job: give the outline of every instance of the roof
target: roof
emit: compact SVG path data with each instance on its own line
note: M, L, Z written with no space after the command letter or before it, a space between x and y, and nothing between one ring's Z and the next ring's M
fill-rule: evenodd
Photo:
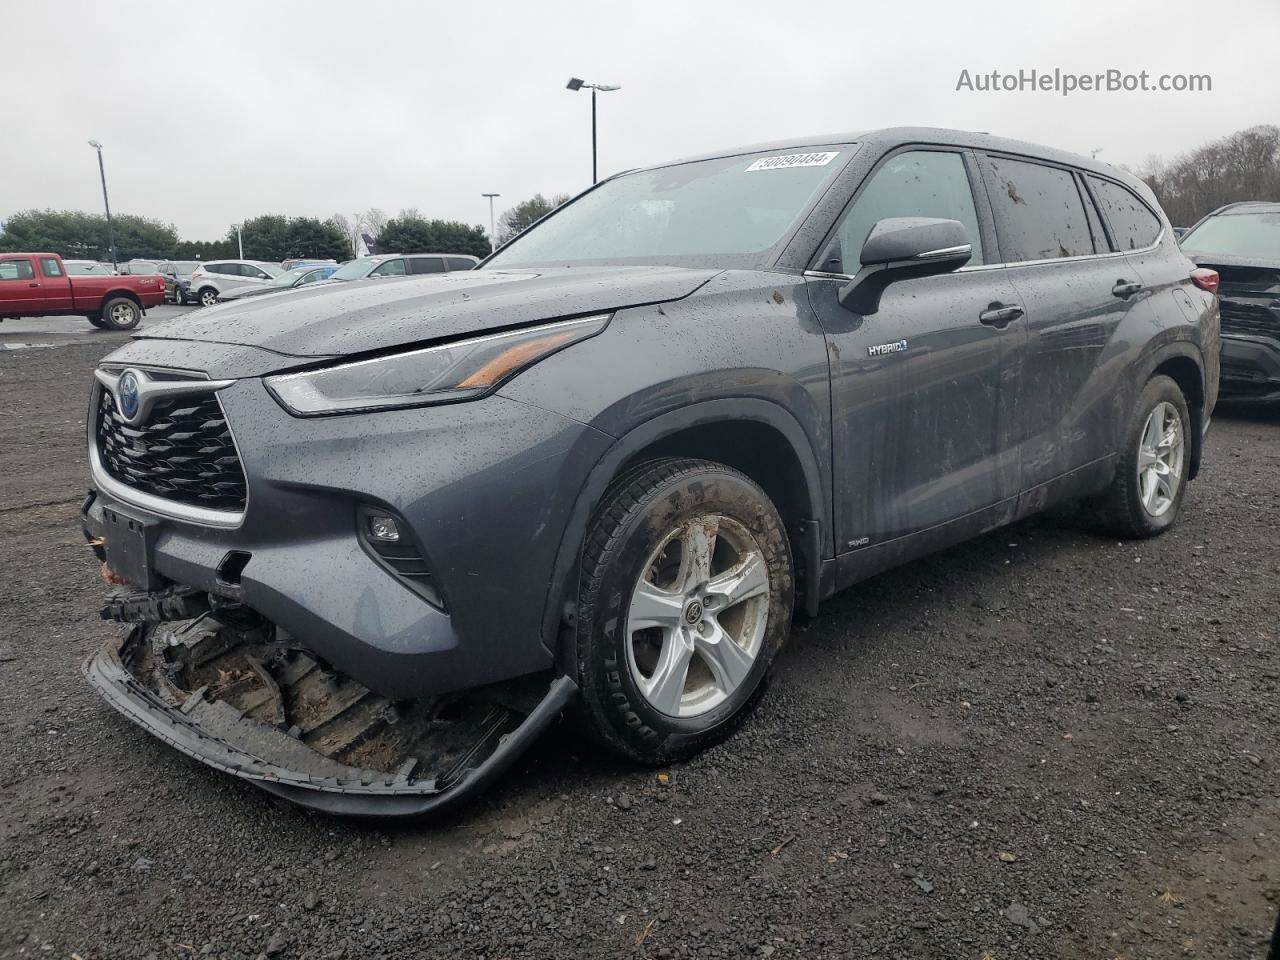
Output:
M1241 201L1225 205L1212 212L1209 216L1224 215L1235 215L1280 212L1280 202L1274 201Z
M1132 184L1142 183L1136 177L1110 164L1081 155L1033 143L995 136L985 132L966 131L944 128L902 126L865 131L791 138L721 150L654 165L654 168L701 160L760 152L789 150L858 143L886 147L906 143L963 147L1014 154L1019 154L1065 164Z

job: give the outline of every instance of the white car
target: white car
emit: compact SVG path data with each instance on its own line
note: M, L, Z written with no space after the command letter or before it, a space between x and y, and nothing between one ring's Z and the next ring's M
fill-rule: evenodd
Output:
M224 293L245 287L266 285L284 272L277 264L245 260L221 260L207 262L198 267L191 275L186 295L202 306L214 305Z

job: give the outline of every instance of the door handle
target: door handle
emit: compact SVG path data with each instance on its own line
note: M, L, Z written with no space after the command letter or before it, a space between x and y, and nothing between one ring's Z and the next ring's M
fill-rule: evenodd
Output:
M1008 306L995 302L989 305L988 309L978 316L981 323L998 328L1002 328L1024 316L1025 312L1022 307L1016 305Z
M1125 299L1138 293L1143 289L1143 284L1139 282L1128 281L1121 279L1116 282L1112 289L1112 294L1118 298Z
M41 286L39 282L31 282L30 284L29 282L29 287L33 288L37 288Z

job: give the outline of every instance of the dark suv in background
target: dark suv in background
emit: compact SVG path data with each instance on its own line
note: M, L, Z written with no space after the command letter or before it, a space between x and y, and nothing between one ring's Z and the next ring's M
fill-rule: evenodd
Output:
M1227 205L1209 214L1187 232L1181 242L1183 250L1194 262L1219 272L1222 327L1222 392L1225 399L1280 401L1280 202L1242 202Z
M104 614L135 625L86 664L87 677L115 708L186 753L305 805L350 813L393 814L433 810L484 786L569 704L597 740L642 763L684 758L732 732L753 706L798 606L815 615L823 598L885 569L1061 503L1082 502L1110 534L1148 538L1171 527L1197 469L1218 387L1217 275L1189 262L1144 183L1090 159L984 135L928 129L900 129L746 148L620 174L592 188L527 230L475 271L381 283L341 284L222 307L146 331L101 363L89 413L89 458L96 490L83 515L117 590Z

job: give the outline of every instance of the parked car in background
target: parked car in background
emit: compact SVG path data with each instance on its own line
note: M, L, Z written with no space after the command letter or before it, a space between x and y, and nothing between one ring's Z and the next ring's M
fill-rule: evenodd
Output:
M1190 229L1180 242L1183 252L1199 265L1215 270L1220 275L1219 296L1221 307L1222 341L1222 393L1227 397L1270 401L1280 399L1280 202L1253 201L1229 204L1210 213Z
M733 150L620 174L579 195L512 240L481 268L435 283L420 277L258 298L153 329L101 361L88 409L89 463L97 493L83 504L86 531L113 576L135 591L109 598L103 615L139 625L110 639L85 669L88 679L115 709L192 757L293 800L335 813L417 814L457 802L492 781L569 703L598 742L646 764L687 757L732 734L756 703L797 608L816 616L820 601L879 572L1060 504L1077 503L1115 536L1156 537L1176 523L1217 398L1218 316L1213 273L1188 261L1147 185L1090 158L971 132L899 129Z
M147 308L164 303L163 281L158 275L140 276L70 274L56 253L0 253L0 319L20 317L81 315L97 327L120 331L136 328Z
M127 275L136 276L152 275L160 273L160 265L163 261L147 259L134 259L120 265L120 273Z
M64 260L63 264L69 276L110 276L118 274L109 263L80 259L82 260Z
M329 281L348 281L357 279L443 273L472 270L480 263L479 259L473 256L452 254L386 254L362 257L348 262L340 267L331 277Z
M157 269L165 279L165 289L167 301L178 304L186 303L188 298L185 290L189 287L190 277L201 264L200 261L164 261L159 264Z
M204 263L194 270L185 293L186 297L203 306L209 306L218 302L223 294L238 289L265 285L284 272L278 265L264 262L244 260L218 260Z
M300 266L286 271L266 284L241 287L221 295L220 302L229 302L249 297L279 292L302 287L327 279L339 268L335 263L316 266Z
M330 259L300 258L291 258L281 261L280 265L282 269L289 270L303 266L322 266L330 264L337 266L337 261Z

